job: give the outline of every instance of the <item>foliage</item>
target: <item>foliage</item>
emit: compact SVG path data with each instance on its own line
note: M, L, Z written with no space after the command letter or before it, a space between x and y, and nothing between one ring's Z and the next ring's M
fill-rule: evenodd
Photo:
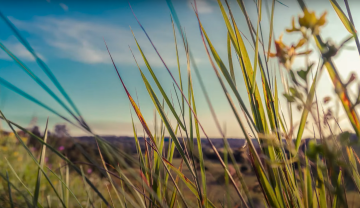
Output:
M19 146L4 144L3 148L17 147L7 155L11 160L0 160L10 171L1 173L4 196L8 196L6 203L13 207L20 201L26 206L40 207L53 206L90 206L135 207L230 207L237 205L243 207L258 207L246 177L236 161L209 97L209 93L203 82L204 75L197 67L188 41L171 1L167 0L172 16L175 46L179 75L178 81L169 68L139 20L134 16L169 74L174 86L177 104L167 95L163 88L134 35L134 40L147 69L140 68L134 55L134 60L156 111L156 124L160 123L160 127L151 130L139 107L128 90L106 44L112 62L131 105L130 113L134 112L143 129L136 129L132 119L137 152L135 158L96 135L86 123L75 105L50 70L8 19L4 15L0 15L22 43L26 47L66 100L70 107L61 99L23 63L2 44L1 48L78 122L73 123L67 118L1 78L0 83L94 136L99 154L98 161L85 151L81 151L88 163L97 168L108 184L106 192L102 185L92 182L80 166L69 159L47 142L46 130L44 136L35 135L5 117L0 111L2 117L13 130ZM330 1L340 19L351 36L338 46L330 42L324 42L320 35L326 21L326 12L319 17L307 8L303 0L297 0L304 13L295 22L295 17L287 33L299 33L301 38L289 47L282 40L282 35L275 43L276 53L271 53L271 43L265 53L261 24L263 4L261 0L256 1L257 25L253 27L243 0L237 0L239 8L232 8L227 1L217 0L227 31L227 59L222 59L211 41L211 36L203 25L194 0L193 7L205 51L238 124L246 139L245 151L261 193L261 203L266 207L350 207L347 195L349 190L345 183L349 181L354 184L356 191L360 193L360 177L357 166L360 161L354 149L356 144L347 133L335 135L329 122L339 123L331 112L320 108L320 103L316 95L317 81L325 69L332 80L334 89L358 138L360 138L360 122L355 108L359 101L352 103L347 86L356 79L352 78L346 83L340 80L339 72L333 61L333 57L338 54L343 45L357 35L353 24L334 0ZM208 136L198 116L193 87L193 70L209 107L218 131L223 137L224 149L221 153ZM226 195L222 202L211 194L209 162L205 158L200 135L205 137L224 172L224 184L221 188ZM253 66L249 56L250 52L243 41L246 37L241 33L233 14L236 9L240 9L245 17L255 51ZM35 156L13 127L28 133L41 144L41 150ZM177 51L182 48L186 52L187 80L181 79L180 60ZM317 69L307 58L313 52L309 48L310 43L315 43L321 55ZM49 152L55 158L51 164L62 162L66 164L63 172L59 174L44 161ZM303 133L311 123L320 136L304 143ZM293 67L293 60L301 55L306 59L302 69L296 71ZM286 98L290 119L285 118L279 97L282 93ZM21 149L23 164L19 168L13 158L17 148ZM284 91L278 91L280 85L275 76L270 76L270 70L279 70ZM294 126L293 115L294 105L301 115L298 126ZM239 64L244 81L236 80L234 64ZM243 98L237 90L246 87L248 98ZM271 68L269 58L278 61L278 68ZM270 25L272 29L275 4L273 0ZM256 79L257 70L261 77L261 92ZM180 161L175 165L174 153L180 154ZM167 148L164 141L166 134L170 137ZM151 76L146 77L142 70L148 70ZM64 137L63 129L59 128L57 133ZM140 139L144 140L145 150L140 146ZM233 62L233 50L239 62ZM325 136L324 131L330 131L331 135ZM271 28L269 42L273 41ZM156 89L160 90L161 95L155 94ZM144 137L139 138L139 132L143 132ZM131 161L133 168L124 160ZM244 104L248 100L250 109ZM152 79L156 85L152 86Z

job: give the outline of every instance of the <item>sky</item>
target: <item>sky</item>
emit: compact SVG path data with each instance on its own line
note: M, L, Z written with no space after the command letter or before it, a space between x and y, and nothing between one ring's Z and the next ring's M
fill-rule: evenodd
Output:
M132 29L150 64L169 97L175 96L171 78L132 14L129 3L152 40L172 73L178 78L175 46L169 8L165 0L152 0L144 1L134 0L124 1L98 0L85 1L49 0L15 1L0 1L0 10L17 28L52 71L81 112L83 116L95 133L102 135L133 135L132 131L129 101L115 71L105 47L103 39L107 42L109 49L129 91L139 104L142 112L151 127L154 123L154 107L143 83L139 72L129 49L131 47L140 66L148 78L151 78L138 50L130 29ZM225 126L228 137L239 138L243 136L209 61L202 43L197 20L191 5L192 0L172 0L182 26L186 32L191 49L220 122ZM33 118L37 118L36 125L44 128L48 116L50 129L55 125L67 122L48 111L4 87L0 85L0 108L8 119L27 127ZM0 50L0 77L70 118L66 111L60 106L5 53ZM227 31L218 5L216 0L197 0L200 18L204 27L220 56L225 60L227 59L226 37ZM19 58L57 94L61 96L49 79L35 61L31 54L22 45L3 21L0 20L0 41ZM328 0L307 0L306 5L319 16L323 11L328 11L327 24L320 32L325 40L331 38L335 43L339 43L350 35L337 16ZM291 26L291 18L301 13L300 7L295 0L282 0L286 5L275 3L274 30L276 38ZM351 41L348 45L350 49L343 50L334 60L343 80L347 80L352 71L359 75L360 61L355 42ZM196 78L193 72L194 89L199 119L209 137L220 137ZM328 96L333 97L333 110L337 107L334 91L327 72L321 75L317 90L319 99ZM236 1L229 0L240 29L246 37L250 37L244 17ZM234 67L240 94L248 104L247 94L240 67L235 63ZM186 58L178 30L177 33L182 79L186 80ZM269 21L264 2L262 24L265 45L268 45ZM359 7L360 3L355 0L349 2L356 27L360 27L360 14L354 10ZM252 22L256 22L257 18L254 1L244 0ZM339 113L343 130L351 130L349 123L344 119L342 107L339 106ZM300 36L284 33L284 42L288 44L296 42ZM73 136L86 135L86 132L67 124ZM294 64L295 69L304 67L304 58L297 58ZM255 53L251 45L244 40L252 61ZM317 63L320 54L314 51L309 59ZM295 125L301 115L294 109ZM279 69L272 71L280 82ZM274 59L269 62L274 66L278 60ZM288 110L284 108L285 117L289 117ZM345 12L343 1L338 2ZM135 119L136 126L140 129L140 123ZM1 128L8 129L4 121ZM356 84L351 87L356 94ZM156 89L153 80L149 79L151 84ZM262 82L258 73L257 82ZM281 97L281 102L285 106L285 100ZM160 92L156 90L157 95L161 98ZM304 135L312 135L311 131ZM281 85L278 90L283 90ZM272 52L276 52L273 46Z

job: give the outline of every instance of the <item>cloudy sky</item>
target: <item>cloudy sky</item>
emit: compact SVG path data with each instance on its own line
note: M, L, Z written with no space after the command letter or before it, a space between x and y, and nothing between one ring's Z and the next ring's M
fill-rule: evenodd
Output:
M154 115L154 108L146 90L129 48L133 50L138 61L145 74L149 75L131 33L131 27L161 84L163 84L167 94L175 99L174 89L169 75L133 16L129 3L172 72L177 76L177 66L170 12L165 0L141 1L137 0L123 1L113 1L109 0L95 1L38 0L26 1L0 1L1 11L19 30L38 54L50 68L96 133L104 135L132 135L129 102L108 56L103 40L105 39L126 85L133 97L138 96L141 109L149 124L153 125ZM207 57L202 43L197 20L191 6L192 0L172 0L182 25L185 29L191 49L219 118L226 127L229 137L243 137ZM44 126L47 117L50 117L50 126L65 122L51 113L0 85L0 108L9 119L25 126L29 124L33 117L38 117L37 125ZM0 50L0 77L55 109L70 119L70 116L10 58ZM226 28L216 0L196 0L203 25L218 52L223 59L227 59L226 46ZM56 93L61 97L55 87L37 64L31 54L25 49L5 23L0 20L0 41L19 58ZM306 1L309 8L316 11L318 17L324 10L328 12L328 22L321 34L325 40L329 38L338 43L345 39L349 34L338 18L329 1L324 0ZM296 1L285 0L285 5L275 3L274 31L276 38L290 25L292 16L298 16L301 11ZM345 50L334 59L344 81L348 78L351 71L359 75L360 60L354 42L349 42L350 49ZM215 137L219 136L194 74L194 87L199 117L208 135ZM320 98L327 96L335 97L328 74L323 73L317 91ZM238 25L245 36L250 37L244 18L236 1L230 1ZM239 66L235 64L236 76L241 96L247 101L247 94ZM181 41L178 42L183 80L186 78L186 58ZM264 4L262 26L266 46L269 32L269 21ZM253 22L257 21L254 1L246 0L245 3ZM284 33L284 41L289 44L297 41L299 36ZM352 15L357 27L360 23L360 14L354 10ZM82 135L86 133L76 128L71 128L72 135ZM304 59L296 59L294 68L303 67ZM251 61L254 53L251 45L246 42ZM309 59L317 62L319 54L315 51ZM351 8L358 8L359 2L349 1ZM344 118L342 124L344 129L350 129ZM278 68L272 72L280 79ZM295 122L300 114L295 112ZM260 83L260 73L256 80ZM275 58L271 64L277 63ZM285 115L289 115L285 107ZM344 114L340 107L340 115ZM345 6L339 1L345 11ZM179 41L181 36L177 33ZM2 127L7 128L3 122Z

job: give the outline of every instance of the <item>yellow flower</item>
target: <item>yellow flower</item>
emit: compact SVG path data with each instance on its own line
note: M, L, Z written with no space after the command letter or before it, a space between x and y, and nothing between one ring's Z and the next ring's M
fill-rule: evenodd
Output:
M311 29L312 33L313 34L317 35L319 32L319 28L324 25L325 25L326 21L326 18L327 12L325 11L318 20L316 17L315 12L309 12L306 8L304 11L304 15L303 17L299 17L298 22L299 20L299 25L308 29Z
M283 35L282 34L279 38L279 40L275 41L276 50L276 54L272 53L269 54L271 58L272 57L278 57L279 61L286 69L290 70L290 69L295 57L298 55L303 55L310 54L311 52L311 50L299 53L296 52L296 49L300 48L302 46L306 43L306 39L302 38L296 45L291 45L290 47L286 45L282 42L282 37Z
M312 33L310 34L315 35L319 34L319 28L324 25L325 25L326 21L326 18L327 12L325 11L318 20L316 17L315 12L310 12L306 9L305 8L303 17L298 16L298 21L300 26L298 29L295 25L295 19L293 16L292 23L292 28L290 29L286 29L286 31L290 33L293 32L300 32L302 33L304 38L308 37L307 36L306 32L309 28L310 29Z
M15 156L17 156L19 154L16 150L13 154Z

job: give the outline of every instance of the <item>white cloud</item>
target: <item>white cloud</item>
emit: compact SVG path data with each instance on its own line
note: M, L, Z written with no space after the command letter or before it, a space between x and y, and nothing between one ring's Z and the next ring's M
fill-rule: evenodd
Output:
M12 53L22 61L35 61L35 60L31 53L19 42L13 37L12 37L5 41L2 41L3 45ZM0 59L7 60L12 60L8 54L2 50L0 50ZM45 61L45 59L41 54L37 54L41 59Z
M133 38L130 29L121 27L117 25L99 21L83 20L67 18L38 17L30 21L20 21L13 18L9 19L20 29L36 35L32 37L40 37L43 43L45 40L46 45L52 48L50 55L83 63L92 64L111 64L109 56L104 44L103 37L109 46L110 51L116 62L124 64L135 64L128 47L130 45L135 54L138 59L141 57ZM156 28L156 30L148 31L152 39L168 66L176 66L175 50L169 53L167 48L174 48L174 44L172 34L161 33L162 29ZM152 66L164 66L141 30L136 31L136 29L134 34L138 35L137 39ZM140 65L144 61L138 60ZM162 53L162 48L164 52Z
M213 7L211 5L210 0L196 0L197 9L200 14L212 13L213 11ZM188 0L188 5L192 11L193 8L194 2L194 1L195 0Z
M69 9L67 5L63 3L60 3L59 5L64 11L68 11Z

